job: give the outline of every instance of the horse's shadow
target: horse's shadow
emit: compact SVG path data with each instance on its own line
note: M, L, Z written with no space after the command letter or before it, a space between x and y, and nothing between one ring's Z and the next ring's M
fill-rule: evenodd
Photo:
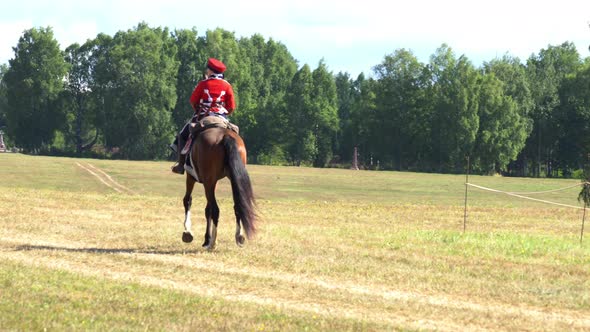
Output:
M15 251L53 251L77 253L111 254L142 254L165 255L203 254L209 251L197 248L188 250L164 250L140 248L77 248L43 245L20 245L15 248Z

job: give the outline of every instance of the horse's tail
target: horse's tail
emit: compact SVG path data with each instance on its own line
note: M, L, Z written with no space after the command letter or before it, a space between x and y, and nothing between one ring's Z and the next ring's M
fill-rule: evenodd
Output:
M255 201L252 187L249 175L241 158L237 143L234 138L226 135L223 140L225 151L225 163L229 170L229 177L231 184L234 202L234 207L236 215L240 220L248 238L252 238L256 232L256 220L257 216L255 210Z

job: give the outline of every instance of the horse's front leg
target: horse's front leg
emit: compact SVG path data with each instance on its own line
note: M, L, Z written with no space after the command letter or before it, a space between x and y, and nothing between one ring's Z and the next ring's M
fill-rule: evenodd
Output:
M191 214L190 210L192 205L192 193L194 186L195 182L190 175L187 175L186 190L185 195L183 199L183 203L185 211L184 231L182 237L182 242L189 243L193 241L193 237L191 229L192 225Z
M209 249L211 234L210 236L211 228L211 214L209 205L208 203L205 209L206 223L206 228L204 238L204 242L202 246L204 248Z

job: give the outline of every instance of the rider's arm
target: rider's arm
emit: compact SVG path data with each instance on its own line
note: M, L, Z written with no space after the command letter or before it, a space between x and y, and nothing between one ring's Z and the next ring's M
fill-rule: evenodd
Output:
M191 96L189 101L192 107L195 112L198 110L198 104L200 103L200 99L203 93L203 87L202 80L195 88Z
M236 107L236 106L233 89L231 85L227 85L229 86L226 95L225 106L226 110L227 108L228 114L232 114Z

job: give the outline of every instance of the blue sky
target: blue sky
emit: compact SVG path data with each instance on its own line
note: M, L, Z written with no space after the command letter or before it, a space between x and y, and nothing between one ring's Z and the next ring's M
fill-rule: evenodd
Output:
M507 53L524 60L541 49L568 41L574 42L583 58L590 56L590 0L539 1L521 0L470 1L460 0L435 1L431 0L394 1L380 0L298 0L294 1L226 0L222 1L178 0L143 1L123 0L90 1L78 0L22 0L4 2L0 14L0 63L7 63L13 56L12 48L24 30L32 27L51 26L62 49L74 42L82 43L102 32L112 35L118 31L130 29L143 20L151 26L165 26L171 29L196 28L201 35L207 30L220 27L233 32L238 36L250 36L255 33L283 42L301 65L307 63L314 69L322 57L332 72L345 71L355 76L362 72L369 75L373 66L379 64L385 55L399 48L411 49L421 62L427 62L430 56L442 43L446 43L459 55L465 54L476 66Z

